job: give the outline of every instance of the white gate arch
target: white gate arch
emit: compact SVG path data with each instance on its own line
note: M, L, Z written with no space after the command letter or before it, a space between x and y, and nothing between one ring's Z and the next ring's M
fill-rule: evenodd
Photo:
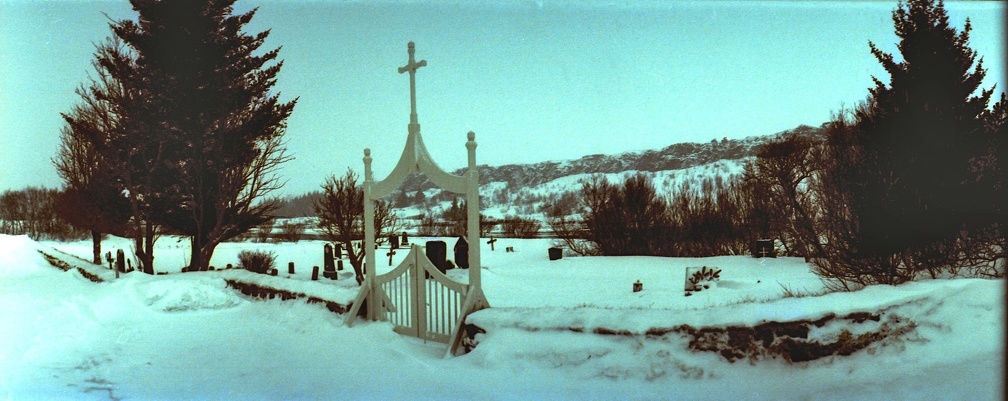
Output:
M435 163L427 151L422 138L416 112L415 75L417 69L426 65L426 60L414 61L414 42L408 42L408 64L398 69L399 73L409 72L411 109L406 145L396 166L386 179L375 182L372 174L370 149L365 149L363 161L365 168L363 187L364 197L365 263L368 268L363 285L347 317L347 324L351 325L365 302L367 306L367 318L371 320L385 320L392 314L415 316L429 312L417 310L421 307L441 309L430 311L429 315L443 316L453 326L447 336L423 333L431 331L424 327L418 327L420 338L448 342L447 356L454 355L461 342L465 317L471 312L490 307L481 289L481 276L479 228L479 180L475 156L476 145L474 132L467 133L468 169L464 175L458 176L446 172ZM416 246L411 247L411 253L404 265L414 260L414 269L399 268L381 277L375 273L376 269L374 218L374 201L389 195L399 188L405 179L412 173L424 173L435 185L447 191L466 195L467 206L467 238L469 245L469 284L456 283L441 274L431 275L432 280L438 280L447 288L461 289L458 293L462 300L461 305L448 303L448 308L437 302L418 302L416 297L425 291L414 291L411 300L396 302L390 299L387 292L395 289L382 285L409 271L414 279L426 280L426 274L418 274L417 268L430 263ZM397 332L412 334L412 330L402 329ZM412 311L401 311L409 307ZM401 327L408 326L397 323Z

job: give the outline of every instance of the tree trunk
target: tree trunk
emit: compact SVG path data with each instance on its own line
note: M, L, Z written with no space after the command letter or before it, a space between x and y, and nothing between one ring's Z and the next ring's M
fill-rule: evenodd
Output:
M92 229L91 231L93 250L93 263L95 264L102 265L103 263L101 257L101 233Z
M207 241L203 243L199 243L194 236L191 241L192 246L191 251L190 264L187 270L190 271L205 271L209 270L209 262L214 252L216 247L219 243L215 241Z

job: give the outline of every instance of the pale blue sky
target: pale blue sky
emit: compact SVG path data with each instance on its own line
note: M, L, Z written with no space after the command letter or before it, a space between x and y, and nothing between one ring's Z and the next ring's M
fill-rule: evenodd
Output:
M417 74L419 123L431 154L444 169L465 167L465 134L471 130L477 133L477 162L492 165L570 159L586 155L661 148L673 143L769 134L804 124L820 125L841 107L864 100L873 75L889 80L869 52L869 39L888 52L897 52L891 17L897 2L692 2L650 1L618 6L589 1L378 2L238 0L239 8L261 7L249 30L273 29L267 47L283 46L280 55L285 61L277 87L285 99L300 97L286 133L292 160L280 172L288 182L284 194L297 194L317 189L327 175L362 169L363 148L371 147L377 180L391 171L403 147L409 115L408 78L395 70L406 63L406 42L416 41L416 58L429 61ZM30 185L60 186L60 182L50 162L58 147L59 115L78 101L74 91L91 73L93 45L109 35L106 18L136 18L126 1L0 1L0 191ZM948 3L952 23L960 27L968 16L974 25L971 46L981 54L989 71L985 87L998 83L998 93L1005 88L1004 2Z

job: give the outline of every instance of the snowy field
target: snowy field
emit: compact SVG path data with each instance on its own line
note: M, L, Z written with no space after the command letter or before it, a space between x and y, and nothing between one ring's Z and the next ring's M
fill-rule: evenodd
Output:
M345 304L357 294L351 274L345 270L338 280L310 281L311 265L321 265L322 242L307 241L291 244L228 243L218 248L211 265L236 264L240 249L265 249L277 253L278 278L236 270L178 274L189 253L186 242L162 237L155 254L158 270L174 273L155 277L132 272L116 279L112 272L73 257L89 258L90 242L36 243L24 237L0 236L0 400L47 399L143 400L150 399L368 399L531 400L535 399L648 400L813 400L862 399L1001 400L1004 358L1004 281L969 279L927 281L898 286L873 286L857 292L823 294L823 286L801 259L609 257L571 257L549 262L546 251L550 240L498 240L495 253L482 243L484 290L493 308L475 313L468 320L486 330L471 354L444 359L445 346L395 334L386 322L361 322L350 327L319 303L251 299L225 285L225 278L241 278ZM789 362L779 357L728 359L720 353L692 350L689 336L677 328L751 327L770 322L810 321L865 312L878 318L859 323L835 318L812 328L807 337L826 343L871 332L890 333L847 356L833 355L805 362ZM685 298L683 288L687 266L708 266L722 268L721 278L708 289ZM107 281L93 284L73 268L66 272L53 267L38 253L40 249ZM105 241L103 252L121 247L129 254L128 242L113 238ZM465 282L467 272L453 269L448 276ZM388 269L384 248L379 253L379 271ZM296 274L286 274L288 261L295 262ZM644 291L630 291L638 279Z

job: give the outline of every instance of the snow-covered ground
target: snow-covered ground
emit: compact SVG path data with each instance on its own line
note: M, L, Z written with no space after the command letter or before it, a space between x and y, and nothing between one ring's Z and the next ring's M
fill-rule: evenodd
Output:
M868 399L1001 400L1004 358L1004 281L970 279L926 281L899 286L873 286L857 292L821 294L823 286L801 259L608 257L583 257L549 261L545 252L550 240L498 240L494 253L483 243L484 289L492 308L472 314L469 321L487 330L471 354L444 359L445 346L395 334L386 322L362 322L346 328L342 316L305 301L255 300L225 286L225 278L259 280L339 302L351 299L357 291L347 271L337 280L309 281L310 265L321 265L322 242L304 241L293 244L223 244L215 255L212 265L236 264L239 249L262 249L277 252L279 277L268 277L237 270L150 276L132 272L115 280L113 272L66 255L89 256L89 242L38 244L24 237L0 236L0 399L451 399L455 400L610 399L664 400L669 399ZM719 353L690 350L689 337L671 328L725 328L843 316L857 312L881 315L881 319L857 324L837 319L811 330L808 337L828 342L842 336L890 327L892 334L848 356L833 355L807 362L788 362L780 358L729 361ZM687 266L721 267L721 280L708 289L685 298L683 288ZM186 263L186 243L162 237L156 254L159 271L176 271ZM64 272L46 262L39 248L107 280L93 284L74 269ZM127 241L107 239L104 250L129 247ZM453 269L449 275L464 282L467 272ZM296 273L288 276L286 262L295 261ZM644 291L630 291L638 279ZM785 298L785 291L807 296ZM512 245L517 252L501 252ZM387 269L387 257L378 270Z

